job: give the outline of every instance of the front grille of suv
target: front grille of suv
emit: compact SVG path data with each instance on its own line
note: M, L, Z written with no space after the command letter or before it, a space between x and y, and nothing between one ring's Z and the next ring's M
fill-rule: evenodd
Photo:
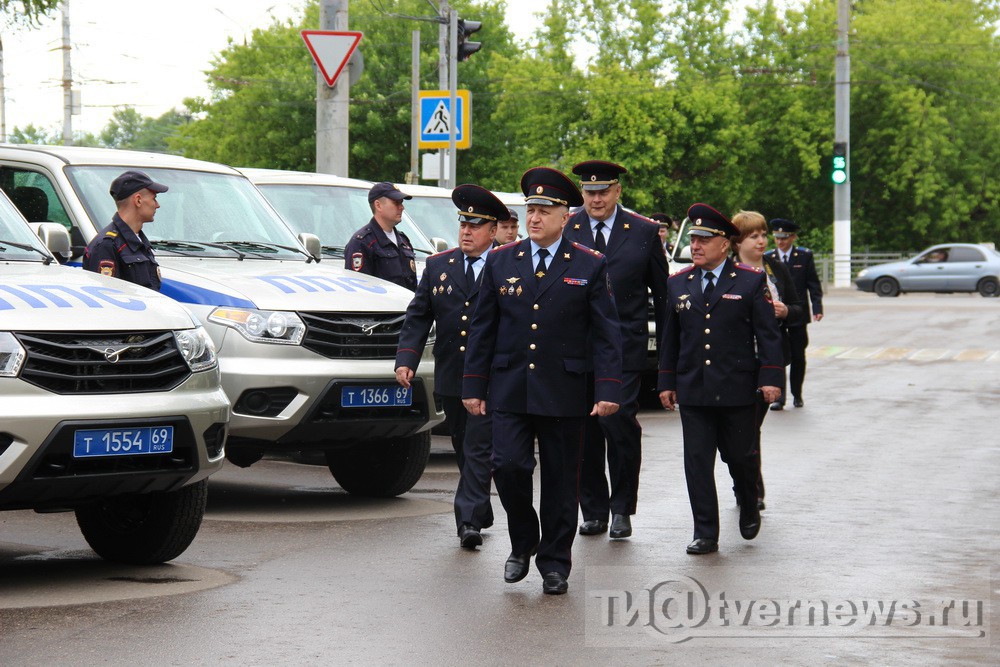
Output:
M20 377L25 381L57 394L138 393L171 390L190 376L191 372L177 347L173 333L169 331L148 332L42 333L18 333L14 334L28 353Z
M328 358L341 359L394 359L398 341L405 315L401 313L347 313L299 312L300 316L306 325L306 332L301 346Z

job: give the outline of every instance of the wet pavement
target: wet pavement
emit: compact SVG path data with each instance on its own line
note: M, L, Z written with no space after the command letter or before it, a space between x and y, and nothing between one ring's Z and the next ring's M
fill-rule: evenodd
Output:
M639 507L631 540L577 537L568 596L544 596L537 570L517 585L504 584L501 571L509 549L504 512L496 501L497 522L475 553L459 549L450 502L457 475L446 439L437 437L429 470L411 493L389 500L355 499L339 490L325 468L268 460L245 471L229 465L211 480L208 515L194 544L172 564L142 569L105 563L89 551L70 514L0 513L0 665L72 664L670 664L998 664L1000 591L990 572L1000 556L1000 444L993 415L1000 402L1000 300L961 295L887 298L839 290L827 297L827 319L813 326L803 408L768 414L762 448L768 495L761 533L753 542L741 540L724 465L717 464L722 530L719 553L695 558L684 553L692 529L682 467L679 415L644 410L644 455Z

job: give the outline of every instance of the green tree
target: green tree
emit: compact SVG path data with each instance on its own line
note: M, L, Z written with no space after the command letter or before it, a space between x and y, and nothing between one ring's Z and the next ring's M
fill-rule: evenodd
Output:
M171 110L156 118L142 116L131 105L115 109L110 120L98 137L101 146L120 149L128 149L155 152L167 152L167 140L176 134L180 126L190 121L190 117L176 110Z
M61 0L0 0L0 10L9 24L25 23L31 25L36 24L38 20L54 11L59 7Z

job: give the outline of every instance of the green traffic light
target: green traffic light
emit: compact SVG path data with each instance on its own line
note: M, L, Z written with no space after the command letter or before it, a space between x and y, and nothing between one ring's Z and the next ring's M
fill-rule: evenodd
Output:
M837 169L833 171L831 176L832 180L835 184L843 184L847 179L847 175L845 171Z

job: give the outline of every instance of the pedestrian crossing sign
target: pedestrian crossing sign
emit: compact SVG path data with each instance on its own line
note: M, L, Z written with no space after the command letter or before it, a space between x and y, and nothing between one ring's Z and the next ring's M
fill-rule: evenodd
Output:
M419 149L440 149L449 147L450 122L455 118L456 148L465 149L471 147L471 94L469 90L456 90L456 112L452 115L450 92L446 90L418 91L419 117L420 131L418 145Z

